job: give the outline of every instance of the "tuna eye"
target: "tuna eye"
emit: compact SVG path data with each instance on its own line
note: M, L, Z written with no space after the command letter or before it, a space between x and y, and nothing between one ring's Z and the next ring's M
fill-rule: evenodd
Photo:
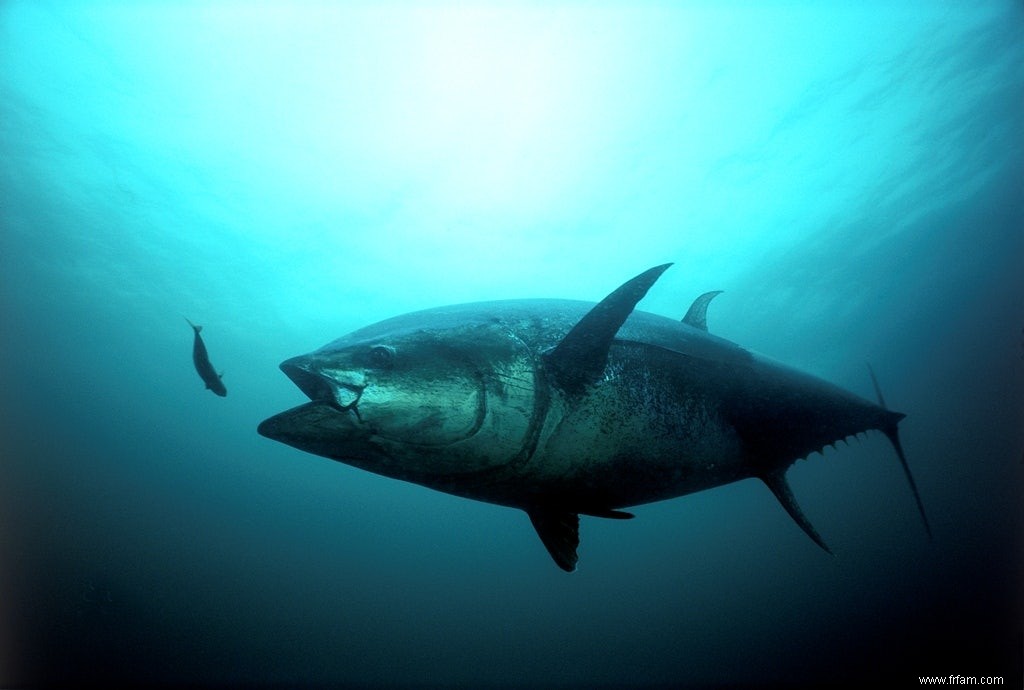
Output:
M394 354L394 349L387 346L373 346L369 352L369 362L372 367L385 369L390 368L393 364Z

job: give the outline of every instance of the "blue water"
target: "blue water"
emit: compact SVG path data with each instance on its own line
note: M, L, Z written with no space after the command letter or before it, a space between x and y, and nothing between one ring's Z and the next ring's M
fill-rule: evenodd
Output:
M35 0L0 3L0 450L0 686L113 681L230 684L538 686L795 684L859 679L912 687L922 675L1004 676L1009 687L1021 687L1022 490L1024 473L1024 10L1020 2L717 3L386 3L73 2ZM837 555L829 558L805 537L758 481L747 481L638 509L632 522L583 518L578 572L557 570L521 512L456 498L308 455L256 435L259 421L306 399L277 368L279 362L385 317L442 304L522 297L599 299L630 276L674 260L641 307L678 318L701 291L723 289L708 313L712 332L871 397L865 362L873 363L890 406L908 414L900 432L935 534L929 543L893 451L879 433L797 463L788 476L805 512ZM229 396L205 392L191 362L192 333L183 316L199 324Z

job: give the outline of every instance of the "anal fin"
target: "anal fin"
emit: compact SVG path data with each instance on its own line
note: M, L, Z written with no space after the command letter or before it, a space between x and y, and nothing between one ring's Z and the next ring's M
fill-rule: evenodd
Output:
M548 508L532 508L527 511L531 521L541 540L556 564L562 569L568 572L574 571L578 560L577 549L579 542L578 530L579 526L579 518L578 514L563 510Z
M818 546L831 555L833 554L799 507L785 477L785 470L776 470L760 476L762 480L775 496L786 511L801 528Z

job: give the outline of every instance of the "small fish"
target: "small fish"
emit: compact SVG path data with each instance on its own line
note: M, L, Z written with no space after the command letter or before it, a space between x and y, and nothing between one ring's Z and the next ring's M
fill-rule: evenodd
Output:
M217 395L223 397L227 395L226 388L221 380L223 374L217 374L209 359L205 345L200 335L202 327L194 324L186 318L186 320L195 332L193 351L193 359L196 370L208 389Z

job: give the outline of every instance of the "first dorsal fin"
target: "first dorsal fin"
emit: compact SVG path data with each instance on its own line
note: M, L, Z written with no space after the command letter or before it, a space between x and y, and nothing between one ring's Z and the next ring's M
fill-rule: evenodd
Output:
M801 528L818 546L832 556L832 552L803 513L796 501L785 477L785 470L776 470L760 476L762 480L768 487L779 501L787 512Z
M707 308L712 299L724 291L719 290L707 292L696 298L683 318L682 322L688 325L707 332L706 314Z
M567 393L576 394L599 379L606 365L608 353L615 335L637 304L661 275L672 264L665 264L650 269L628 281L607 296L587 313L545 357L548 371L556 385Z
M576 513L552 508L538 507L527 510L530 519L542 542L557 565L562 569L568 572L574 571L578 560L577 549L579 542L578 530L579 526L579 517Z

